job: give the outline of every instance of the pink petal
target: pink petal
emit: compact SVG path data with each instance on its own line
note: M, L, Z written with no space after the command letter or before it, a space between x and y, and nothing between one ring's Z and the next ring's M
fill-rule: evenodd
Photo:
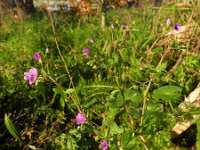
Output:
M36 68L32 68L32 70L31 68L29 72L30 74L30 75L34 76L38 76L38 73Z
M29 72L24 72L24 80L28 80L32 77L31 76Z

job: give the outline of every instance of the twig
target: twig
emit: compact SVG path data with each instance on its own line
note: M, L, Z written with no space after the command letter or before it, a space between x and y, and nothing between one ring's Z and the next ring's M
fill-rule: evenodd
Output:
M165 81L169 81L169 80L177 68L181 63L184 57L185 53L186 52L182 52L178 59L176 63L170 70L166 76L165 79Z
M190 72L194 75L200 75L200 70L198 71L196 71L188 67L186 67L186 71Z
M129 111L128 106L127 106L125 97L124 92L124 84L121 89L120 87L120 89L123 99L125 110L127 113L131 122L131 125L134 125L134 121ZM126 73L126 69L127 69L125 66L124 78L121 79L124 81L125 81ZM124 83L124 82L123 81L123 83Z
M58 83L56 83L58 82L51 77L52 76L47 76L54 84L63 89L63 87Z
M144 146L145 150L149 150L148 149L145 143L146 143L142 135L139 136Z
M56 44L57 50L62 61L64 65L64 67L67 73L68 77L70 81L70 85L71 84L73 89L74 89L77 100L79 100L79 98L77 93L75 89L75 87L73 83L73 81L68 68L63 57L60 49L59 46L56 36L54 39ZM48 13L50 17L52 29L53 30L53 34L56 35L56 33L54 23L51 12L52 11L48 10ZM72 99L77 108L80 113L82 113L81 109L78 104L77 101L76 101L73 99Z
M131 125L134 125L134 121L131 115L130 114L129 110L127 106L126 101L124 94L124 89L121 90L121 91L124 103L125 110L127 113L131 122Z

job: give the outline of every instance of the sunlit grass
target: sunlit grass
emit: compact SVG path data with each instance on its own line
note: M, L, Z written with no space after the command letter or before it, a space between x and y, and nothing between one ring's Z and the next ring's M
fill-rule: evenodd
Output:
M8 21L0 26L0 41L1 91L0 96L1 100L0 107L3 112L10 113L15 124L19 126L22 138L25 142L24 148L31 146L39 148L59 149L66 149L89 148L98 149L103 141L108 141L110 149L163 149L169 149L175 146L171 140L170 130L178 119L188 120L182 116L183 112L176 108L199 82L199 55L198 39L200 31L197 25L200 14L191 9L183 10L172 5L149 9L147 6L142 9L118 9L108 11L107 24L103 32L100 25L101 20L99 16L70 17L65 14L53 13L51 21L49 16L33 15L20 22ZM36 67L38 71L37 81L30 85L24 79L24 72ZM183 26L192 23L190 30L168 36L168 34L174 32L174 27L177 23ZM84 121L79 121L80 127L75 122L76 114L83 115ZM10 142L10 147L18 147L13 139L6 139L5 143ZM33 59L33 55L37 52L41 56L40 61ZM170 18L172 22L168 25L165 21ZM12 106L19 101L19 107ZM22 120L19 115L25 116L27 118ZM51 50L46 54L46 48ZM186 37L191 37L188 41ZM178 114L178 118L174 117Z

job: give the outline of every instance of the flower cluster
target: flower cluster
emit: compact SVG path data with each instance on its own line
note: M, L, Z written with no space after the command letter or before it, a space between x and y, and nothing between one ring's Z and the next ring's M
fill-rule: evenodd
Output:
M89 40L90 43L94 43L94 38L90 37Z
M126 29L127 27L127 25L126 24L122 24L121 27L121 29Z
M171 20L169 17L166 21L166 24L169 25L170 25L172 21Z
M181 30L181 25L177 23L173 26L173 29L177 31ZM172 21L169 17L166 21L166 24L169 25L170 25Z
M102 141L104 142L100 145L102 146L102 150L107 150L108 148L108 141Z
M173 26L173 29L177 31L181 30L181 25L177 23ZM170 25L172 22L172 21L169 17L166 21L166 25Z
M33 68L28 71L29 72L24 72L24 80L30 81L29 82L30 86L31 85L35 82L36 82L38 75L38 70L35 68ZM33 55L33 59L39 61L40 64L41 58L41 54L39 52L35 52Z
M87 116L85 116L80 113L79 112L75 119L76 124L80 125L81 124L85 123L86 119L87 121L86 117Z
M31 85L36 82L36 81L38 77L38 70L35 68L31 68L28 72L24 72L24 80L27 80L29 83ZM77 125L79 125L83 124L87 121L87 117L83 114L82 113L78 113L76 117L75 116L75 121ZM33 59L39 61L37 60L41 61L41 54L39 52L35 52L33 55ZM108 141L103 141L101 145L102 149L103 150L107 150L108 148ZM82 52L84 56L85 54L87 57L90 53L90 49L88 48L83 48ZM91 38L89 38L89 42L92 43L94 42L94 40L91 36ZM48 53L50 52L50 49L48 48L46 48L45 52ZM113 27L114 29L114 26Z
M178 30L177 31L181 30L181 25L177 23L177 24L174 25L174 30Z
M115 26L112 22L111 27L113 30L115 27Z
M90 49L86 48L83 48L82 52L84 56L85 54L87 57L90 53Z
M40 53L36 52L35 54L34 52L33 59L37 60L41 59L41 57Z
M50 49L48 48L46 48L46 53L49 53L50 51Z

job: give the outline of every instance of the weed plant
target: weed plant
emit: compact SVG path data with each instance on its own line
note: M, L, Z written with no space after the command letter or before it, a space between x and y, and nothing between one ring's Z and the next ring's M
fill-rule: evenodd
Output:
M176 108L190 92L195 88L199 81L200 60L198 39L200 34L199 25L199 12L195 9L182 9L169 5L154 9L146 7L140 10L132 9L120 9L108 11L107 26L103 32L100 26L100 18L96 16L71 17L64 14L51 13L43 16L38 15L28 16L24 21L17 23L12 20L6 20L0 27L0 83L0 108L1 112L0 123L0 149L34 149L38 148L66 150L87 149L133 150L144 149L154 150L169 149L176 146L171 140L170 131L177 121L186 120L181 111ZM185 39L178 40L175 36L166 39L166 33L174 31L173 27L177 22L182 26L192 24L190 36ZM29 70L33 68L37 69L38 74L30 75ZM7 114L7 127L3 122L4 114ZM22 140L21 144L15 139L18 135ZM24 72L31 76L24 80ZM40 53L38 59L32 56L36 53ZM166 24L167 19L171 19L171 23ZM7 132L6 127L14 137ZM20 134L12 134L14 131ZM29 84L32 79L33 83Z

